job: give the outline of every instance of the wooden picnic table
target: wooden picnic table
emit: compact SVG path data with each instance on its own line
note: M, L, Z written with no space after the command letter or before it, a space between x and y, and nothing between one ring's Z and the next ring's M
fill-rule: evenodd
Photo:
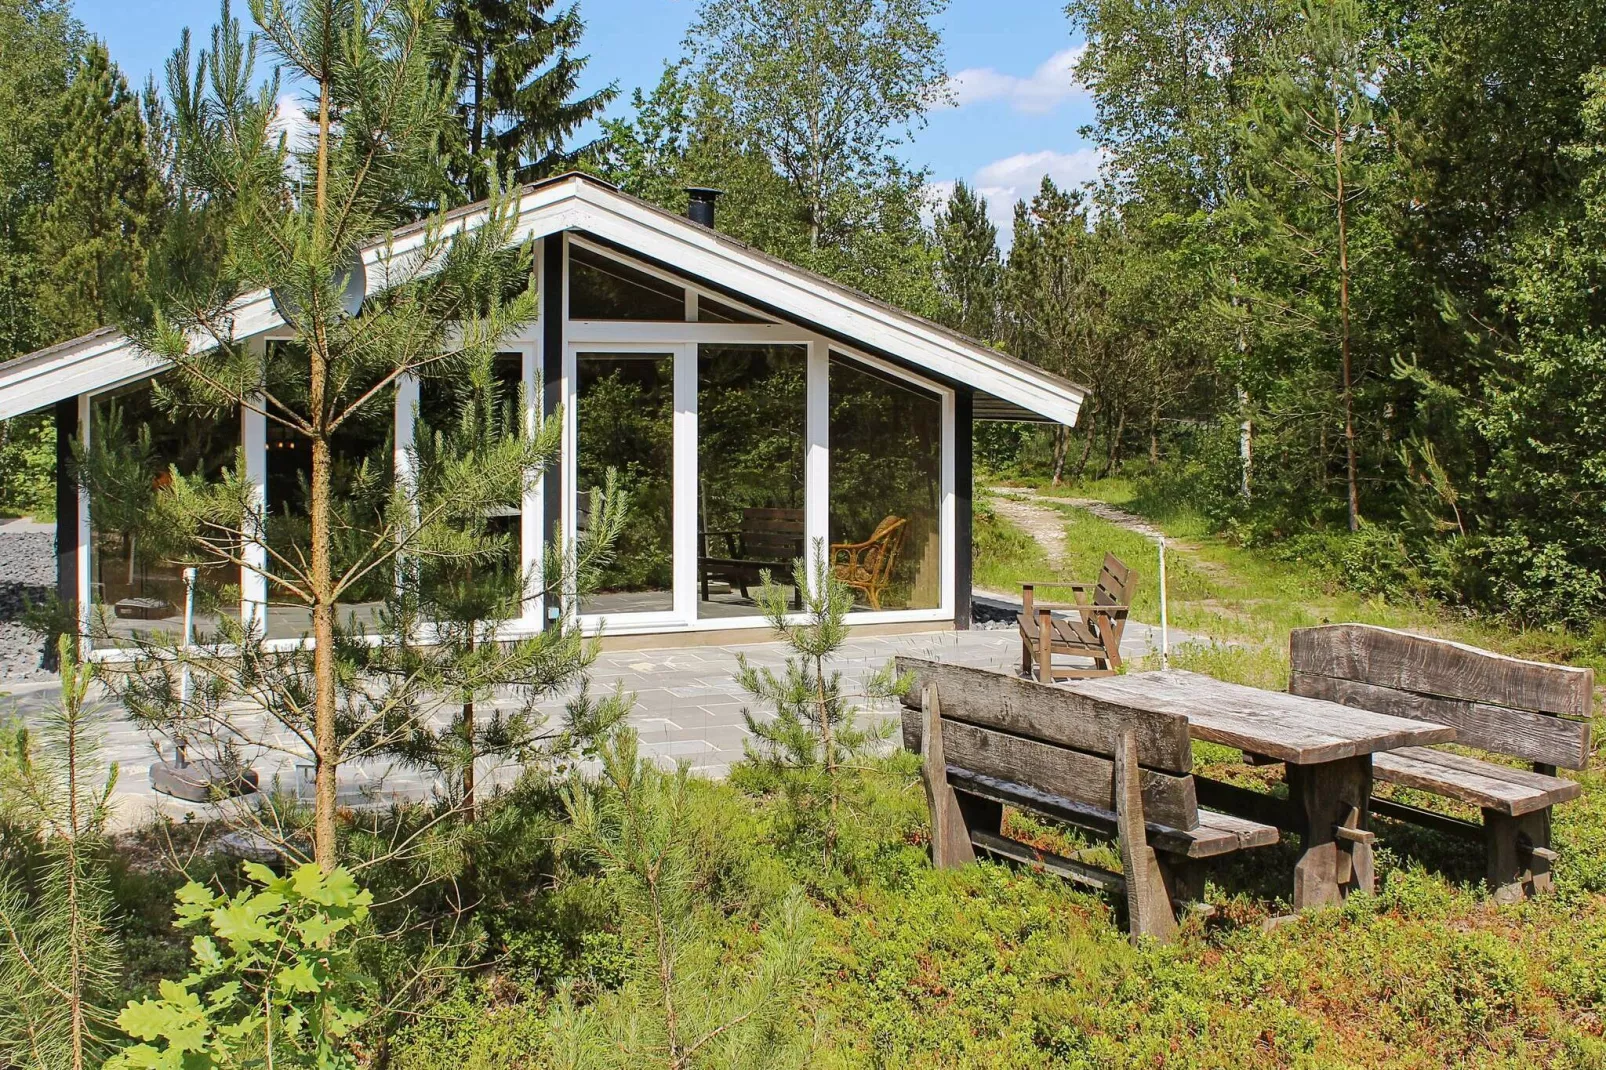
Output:
M1247 754L1284 762L1288 801L1196 776L1199 803L1296 832L1302 836L1303 852L1294 872L1294 909L1339 902L1351 889L1373 890L1372 834L1369 828L1373 753L1454 741L1455 727L1382 714L1327 701L1229 683L1193 672L1170 670L1072 682L1067 689L1134 708L1187 716L1190 737L1240 749Z

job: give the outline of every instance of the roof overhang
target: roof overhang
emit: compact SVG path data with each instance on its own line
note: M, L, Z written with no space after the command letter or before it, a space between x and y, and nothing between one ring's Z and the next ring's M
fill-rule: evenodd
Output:
M587 233L853 343L891 356L977 391L977 418L1029 419L1074 425L1086 390L1034 366L790 264L584 176L570 174L525 188L520 199L516 237L523 241L573 230ZM102 390L153 374L165 365L118 331L105 329L0 365L0 419L17 416L83 393ZM416 253L426 241L426 227L412 226L364 252L370 289L383 288L387 266ZM284 326L265 290L243 295L232 311L233 336L239 340ZM476 226L484 217L484 207L476 204L446 216L445 232ZM212 341L196 337L197 350Z

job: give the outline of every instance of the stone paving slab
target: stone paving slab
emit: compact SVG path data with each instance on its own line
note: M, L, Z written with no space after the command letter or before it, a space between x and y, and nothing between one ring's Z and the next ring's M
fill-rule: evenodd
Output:
M642 752L669 766L685 760L697 773L722 777L743 754L748 737L743 710L766 716L735 683L738 653L755 666L780 669L788 653L780 643L763 643L683 649L608 651L600 654L591 674L593 696L609 693L617 685L636 697L630 722L640 735ZM832 665L841 670L851 692L896 655L911 655L998 671L1016 671L1019 663L1019 640L1012 628L849 638ZM117 702L103 698L94 704L106 717L104 756L122 766L114 800L117 824L126 827L145 821L154 810L179 818L219 816L216 807L184 803L152 792L147 768L157 756L157 740L126 718ZM233 725L241 738L241 748L266 786L293 791L309 760L297 740L259 715L243 714ZM351 800L425 797L437 788L431 777L378 759L343 764L341 794ZM0 720L9 712L32 724L56 701L56 683L28 681L0 686ZM1151 652L1155 629L1133 622L1126 631L1123 655L1135 659ZM482 785L510 783L519 769L487 761L477 772ZM541 702L539 709L555 721L570 695ZM893 702L866 707L866 717L896 717ZM519 702L511 696L488 705L514 709Z

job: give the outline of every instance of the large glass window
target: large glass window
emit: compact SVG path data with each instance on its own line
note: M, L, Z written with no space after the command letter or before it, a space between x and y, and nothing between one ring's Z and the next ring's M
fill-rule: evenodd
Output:
M628 496L628 514L611 562L603 570L597 590L581 598L582 613L612 615L641 612L673 611L673 521L674 357L672 353L607 352L576 355L577 389L577 528L583 536L590 526L593 490L602 486L610 469L617 472L620 486Z
M754 324L771 322L762 317L709 297L700 295L698 299L698 321L705 322Z
M701 345L698 351L698 464L699 484L698 615L702 618L759 614L755 595L765 572L788 590L788 601L798 604L792 563L804 553L804 516L807 347L802 345Z
M569 254L569 314L572 319L599 320L685 321L685 288L578 246L571 246Z
M829 535L833 573L855 591L855 607L858 611L937 608L941 603L941 507L942 409L941 397L834 353L829 360L830 421L829 425L830 467Z
M192 545L177 541L156 516L155 499L175 476L217 480L225 467L235 467L241 426L237 409L217 418L175 417L153 396L153 381L146 381L92 398L89 459L83 473L89 496L90 602L94 643L99 646L124 646L137 634L181 636L187 595L184 569L196 567L194 635L198 639L216 635L222 618L238 620L241 594L239 569ZM219 546L237 556L239 546L223 533Z
M518 351L505 351L492 355L489 382L476 382L477 375L453 375L421 379L414 438L424 456L460 455L490 443L480 441L481 437L518 435L523 424L520 406L523 377L523 355ZM499 506L489 515L486 534L498 542L497 570L511 579L521 567L520 540L522 508L522 486L509 484ZM440 579L451 579L455 574L449 567Z
M383 514L391 493L393 476L394 389L374 398L338 428L332 441L333 567L336 578L372 557L374 547L383 536ZM269 572L284 574L288 580L309 569L311 448L307 439L271 419L267 423L267 499L266 538ZM395 580L393 568L373 568L342 593L339 617L342 626L369 633L376 631L379 614ZM312 634L310 607L291 590L269 580L266 635L270 638L299 638ZM269 360L297 359L289 343L269 342Z

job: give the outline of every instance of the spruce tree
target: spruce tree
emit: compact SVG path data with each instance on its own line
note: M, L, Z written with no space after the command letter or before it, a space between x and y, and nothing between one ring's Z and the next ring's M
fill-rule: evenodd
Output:
M139 97L133 93L102 42L94 41L87 47L61 103L61 135L54 152L55 196L43 213L37 244L47 273L38 304L59 339L107 325L136 310L145 273L146 252L160 217L163 197L150 156Z
M0 0L0 147L0 266L0 362L54 341L35 304L47 264L38 254L39 215L55 194L53 155L62 135L60 98L66 93L73 64L84 44L84 31L63 0Z
M576 4L550 14L554 0L449 0L443 11L450 24L450 42L455 50L456 69L451 72L459 95L454 108L460 124L448 134L449 169L454 182L470 201L485 198L493 176L512 174L516 181L527 182L553 173L571 164L585 149L566 149L565 140L612 101L618 92L613 84L583 97L575 94L588 58L574 53L585 27Z
M992 341L996 335L1002 268L997 242L997 229L987 217L987 201L961 180L935 220L940 257L941 280L947 307L945 319L950 326L978 340Z

